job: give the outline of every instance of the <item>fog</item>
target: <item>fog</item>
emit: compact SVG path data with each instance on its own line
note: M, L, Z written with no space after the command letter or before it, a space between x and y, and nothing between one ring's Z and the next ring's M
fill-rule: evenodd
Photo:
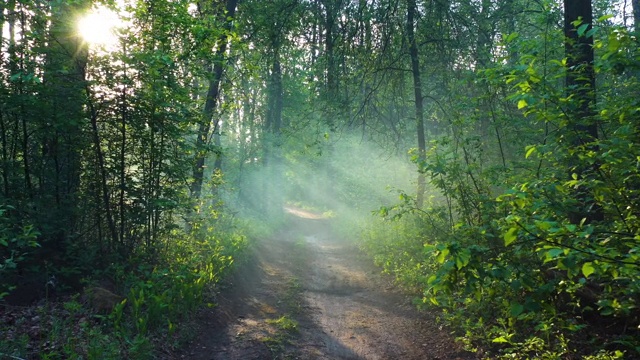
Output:
M410 161L407 152L392 152L385 150L380 146L357 135L328 138L316 147L302 147L289 151L283 151L278 159L268 161L265 167L263 161L258 161L242 167L240 172L236 173L229 172L227 190L223 196L226 204L246 216L258 216L267 220L273 220L282 215L282 207L288 204L320 212L344 222L355 224L371 217L373 212L381 206L397 203L399 190L411 194L415 192L414 185L417 174L415 167Z

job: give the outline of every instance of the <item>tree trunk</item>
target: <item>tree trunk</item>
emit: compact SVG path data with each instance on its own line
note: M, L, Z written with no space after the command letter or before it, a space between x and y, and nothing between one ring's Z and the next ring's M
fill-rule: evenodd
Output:
M5 124L4 108L0 105L0 132L2 151L2 179L3 183L2 190L5 199L9 199L10 189L9 179L10 177L9 156L8 152L9 146L7 134L8 128ZM5 16L4 14L5 6L4 2L0 4L0 31L0 44L4 44L4 30Z
M326 95L329 102L335 101L338 93L337 69L334 46L335 42L336 16L338 5L333 2L336 0L324 0L325 10L325 54L327 63L326 67L327 71L326 83L327 87Z
M2 176L3 184L2 189L5 200L9 198L10 191L9 176L10 169L9 164L9 159L8 150L9 146L7 136L7 128L5 125L5 118L1 109L0 110L0 132L2 151Z
M407 0L407 35L409 43L409 49L414 87L415 109L418 146L418 162L419 170L416 199L416 207L422 208L424 201L425 184L426 186L425 176L421 169L425 161L426 149L424 122L424 115L422 89L421 81L420 66L418 54L418 50L415 37L415 26L416 4L415 0Z
M111 208L109 188L107 178L107 171L105 167L104 154L103 154L98 125L98 115L93 103L90 99L89 101L89 105L91 121L92 138L95 149L96 157L100 179L101 198L106 216L111 239L111 248L116 248L122 251L123 237L119 238L116 228ZM86 86L86 92L89 99L94 98L91 95L90 89Z
M268 97L267 102L268 106L266 123L267 139L265 150L265 155L267 170L270 175L266 180L270 183L265 186L266 194L266 208L268 213L273 215L281 211L283 203L282 164L282 148L281 131L282 121L283 99L282 71L280 57L280 39L273 39L272 47L273 55L268 84ZM279 37L279 34L274 35Z
M120 127L121 136L120 153L119 155L120 169L119 210L119 223L120 227L119 232L119 238L124 240L126 227L125 204L126 180L126 154L127 132L127 101L126 94L127 88L123 87L121 96L120 113L121 126ZM126 76L126 69L125 71L125 78ZM94 116L92 112L92 119Z
M22 167L26 198L33 201L34 195L34 188L32 183L30 147L29 140L29 130L27 125L25 99L24 98L24 84L22 78L19 78L17 82L12 86L12 90L18 95L18 103L17 110L14 116L14 146L19 146L22 153ZM23 71L24 59L24 52L18 53L18 44L16 40L16 33L25 31L26 24L21 20L22 29L16 29L16 22L18 22L18 13L15 6L15 1L10 1L6 7L7 11L8 43L8 68L10 74L15 74ZM18 159L17 151L13 151L12 159ZM24 18L24 13L20 12L21 18Z
M65 239L74 231L78 214L77 197L82 169L81 151L88 144L82 127L86 117L84 108L85 74L88 52L87 46L75 29L74 15L86 10L88 2L51 2L51 18L45 68L45 90L41 94L48 111L43 114L47 120L41 140L42 152L42 165L39 174L42 186L39 190L41 211L49 213L49 221L56 221L51 224L52 234L58 242ZM52 204L50 199L55 199Z
M564 0L565 19L564 23L565 43L565 50L567 58L566 88L567 96L573 97L567 110L569 120L568 137L571 141L570 145L577 148L584 147L593 151L598 151L598 126L595 116L596 88L594 66L593 38L587 34L592 27L593 18L591 0ZM579 223L585 218L587 222L603 220L603 212L587 189L582 187L576 191L576 198L579 203L578 209L569 215L570 221L574 223ZM573 155L569 160L571 168L571 174L576 173L581 179L590 179L599 170L599 164L588 165ZM579 21L578 25L573 23Z
M193 170L193 182L191 185L191 194L196 200L200 200L204 176L205 164L207 156L209 152L207 148L211 135L211 129L218 130L218 119L212 127L212 119L215 110L218 104L220 93L220 86L223 76L226 58L225 54L228 46L229 38L229 31L231 30L232 20L235 15L238 0L228 0L226 4L225 23L225 29L218 40L217 49L214 60L211 76L209 80L207 95L203 112L203 119L197 132L195 163Z

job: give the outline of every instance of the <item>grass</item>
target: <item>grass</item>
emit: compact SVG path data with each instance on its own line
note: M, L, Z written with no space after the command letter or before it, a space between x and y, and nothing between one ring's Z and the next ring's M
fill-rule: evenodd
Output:
M293 277L288 280L285 291L280 302L281 307L284 314L276 318L266 320L266 323L272 327L272 332L271 336L265 337L261 340L269 349L274 359L277 358L287 358L286 350L288 345L292 344L298 332L298 322L294 317L302 312L302 286L297 278Z

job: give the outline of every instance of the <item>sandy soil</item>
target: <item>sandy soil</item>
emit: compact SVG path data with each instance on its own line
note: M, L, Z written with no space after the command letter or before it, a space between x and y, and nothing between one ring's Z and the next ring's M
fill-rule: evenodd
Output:
M434 320L434 315L415 310L409 298L394 288L389 278L379 274L379 270L350 242L342 241L331 234L328 221L318 215L291 207L286 209L289 214L289 225L275 237L257 244L249 261L240 266L229 287L218 296L219 307L202 313L199 320L199 335L180 357L187 359L223 360L228 359L474 359L475 355L464 352Z

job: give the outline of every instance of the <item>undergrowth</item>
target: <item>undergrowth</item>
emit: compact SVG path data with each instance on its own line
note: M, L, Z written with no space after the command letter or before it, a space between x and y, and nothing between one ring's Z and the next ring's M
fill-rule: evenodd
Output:
M107 271L116 285L113 291L122 295L122 300L113 306L113 310L107 313L97 312L90 302L79 295L61 297L62 301L42 301L36 306L25 308L15 314L12 322L3 324L0 328L0 358L31 359L154 359L161 353L171 352L182 344L189 332L180 327L191 317L195 310L209 300L207 291L221 280L237 259L241 259L249 241L245 234L249 229L259 226L220 217L200 224L188 233L175 228L163 241L162 251L157 253L153 260L143 257L131 259L126 265L114 265ZM11 309L7 308L3 316L10 316Z
M417 215L408 215L400 219L390 220L379 219L372 221L362 236L362 247L385 272L394 275L399 284L416 294L418 307L439 309L446 324L456 332L457 338L468 350L484 354L484 358L523 359L619 359L637 357L638 341L632 335L636 329L629 328L626 333L618 333L619 320L615 319L601 323L604 319L593 310L578 309L563 289L560 282L546 283L540 274L544 269L544 264L530 257L522 258L508 251L499 254L487 248L480 248L476 237L462 244L455 240L464 230L456 229L447 238L425 226L425 219ZM513 262L499 263L507 257L511 257Z

